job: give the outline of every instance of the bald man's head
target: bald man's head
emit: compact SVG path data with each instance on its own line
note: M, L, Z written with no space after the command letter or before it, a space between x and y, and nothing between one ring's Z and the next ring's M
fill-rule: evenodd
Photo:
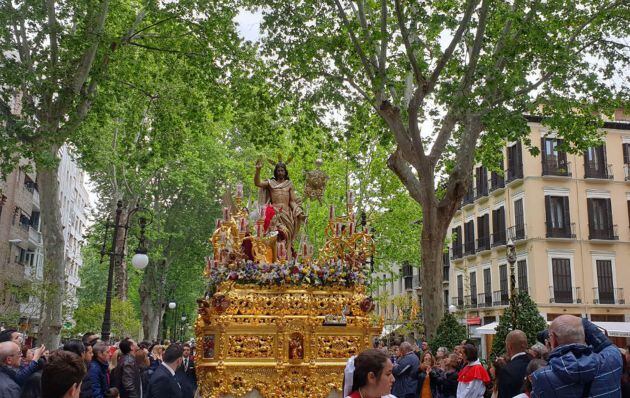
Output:
M528 346L527 335L522 331L517 329L508 333L506 337L506 349L507 353L510 357L514 355L522 352L526 352Z
M562 315L555 319L551 324L549 328L551 344L552 348L563 345L572 344L585 344L585 334L581 318L570 315Z
M17 368L20 365L21 353L19 345L13 342L9 341L0 343L0 365Z

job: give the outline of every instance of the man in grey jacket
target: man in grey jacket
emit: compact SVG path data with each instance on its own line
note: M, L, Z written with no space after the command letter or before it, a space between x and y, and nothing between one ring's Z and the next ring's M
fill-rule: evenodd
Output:
M399 356L394 367L392 372L395 378L395 381L392 390L392 394L399 398L415 398L417 393L417 389L419 366L420 364L418 356L413 352L411 344L407 342L402 342L399 347Z
M21 358L21 353L20 348L16 343L9 341L0 343L0 398L19 398L21 390L16 380L16 371L19 367Z

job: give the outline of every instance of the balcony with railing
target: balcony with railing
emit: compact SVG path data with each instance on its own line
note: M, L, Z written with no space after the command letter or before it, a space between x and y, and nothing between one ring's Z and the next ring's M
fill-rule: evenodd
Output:
M454 242L452 247L451 252L452 256L451 259L459 259L463 257L463 245L456 242Z
M490 250L491 247L490 242L490 237L481 237L477 239L477 251L479 252L487 250Z
M464 197L462 202L462 206L465 206L474 202L476 195L476 190L475 188L471 186L468 190Z
M625 304L624 292L623 288L604 289L600 289L597 287L593 287L593 304Z
M501 228L499 231L492 233L492 240L491 245L492 247L496 247L505 245L507 241L506 236L506 232L504 228Z
M557 158L548 158L542 160L542 176L560 176L571 177L571 163L569 162L562 161Z
M478 293L477 296L477 307L480 308L492 307L493 303L492 297L492 293L490 292L486 292L482 293Z
M584 161L585 173L585 179L613 179L612 164L603 164L599 162L591 161Z
M489 191L492 192L505 187L505 181L504 176L496 172L492 172L491 174Z
M589 240L619 240L618 231L618 225L613 225L608 228L604 229L597 229L593 228L589 222Z
M518 225L510 227L507 230L507 238L511 238L514 241L523 240L527 239L526 232L526 224L521 224L523 225Z
M474 255L475 253L475 241L473 240L469 240L471 241L466 241L464 245L464 255Z
M477 184L475 188L475 200L484 197L488 195L488 181L489 180L485 179L477 182Z
M498 291L494 291L492 297L493 306L497 306L508 305L509 303L509 294L507 290L500 290Z
M555 238L574 239L576 238L575 231L575 223L566 224L561 227L557 227L555 223L551 222L546 222L546 238Z
M31 226L28 233L29 237L29 242L35 245L36 246L41 246L42 242L42 238L41 233Z
M559 303L578 304L582 303L581 288L579 287L574 287L570 289L557 289L553 286L549 286L550 303Z
M523 169L522 165L511 169L507 169L506 171L506 175L507 179L506 183L509 183L523 178Z
M451 298L451 304L455 306L459 309L463 309L464 303L464 298L460 296L455 296Z

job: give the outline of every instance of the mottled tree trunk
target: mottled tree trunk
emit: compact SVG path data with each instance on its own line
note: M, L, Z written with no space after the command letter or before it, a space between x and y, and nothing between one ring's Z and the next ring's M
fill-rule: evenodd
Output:
M65 294L65 274L64 241L62 230L59 196L58 167L54 167L37 164L38 182L40 197L44 259L44 267L43 280L45 288L44 299L42 303L42 317L40 329L40 341L52 350L58 348L60 341L60 335L63 321L62 316L63 299ZM53 145L49 150L49 154L56 158L59 147Z
M428 340L433 338L444 312L443 299L442 262L442 255L444 247L444 242L448 227L448 223L446 223L438 217L436 208L427 207L423 207L423 225L420 244L421 248L422 296L422 306L425 328L425 336Z
M116 254L116 259L114 269L114 291L115 297L123 301L127 300L128 290L128 281L126 257L127 249L126 245L127 237L126 229L123 227L126 225L128 217L128 206L122 208L122 212L120 216L120 226L118 230L116 245L114 249Z
M145 271L141 284L139 288L140 304L143 332L146 339L152 341L159 339L160 328L165 309L166 298L164 292L165 289L166 273L168 266L168 262L164 260L160 261L150 261Z

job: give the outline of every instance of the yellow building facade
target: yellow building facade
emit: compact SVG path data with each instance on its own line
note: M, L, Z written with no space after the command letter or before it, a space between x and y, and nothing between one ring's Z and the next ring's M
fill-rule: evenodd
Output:
M449 228L449 282L445 284L445 294L466 320L473 336L483 337L483 333L492 333L490 324L496 321L508 303L510 286L510 267L506 258L506 243L511 238L516 245L517 259L514 269L517 289L527 289L543 316L549 321L562 314L585 316L611 329L608 333L617 344L627 344L630 333L630 222L630 123L620 120L607 122L603 128L604 142L602 146L591 148L579 155L565 153L557 148L562 142L536 118L528 117L532 144L540 147L540 154L533 157L521 142L510 143L504 150L504 174L492 173L480 165L475 168L473 182Z

